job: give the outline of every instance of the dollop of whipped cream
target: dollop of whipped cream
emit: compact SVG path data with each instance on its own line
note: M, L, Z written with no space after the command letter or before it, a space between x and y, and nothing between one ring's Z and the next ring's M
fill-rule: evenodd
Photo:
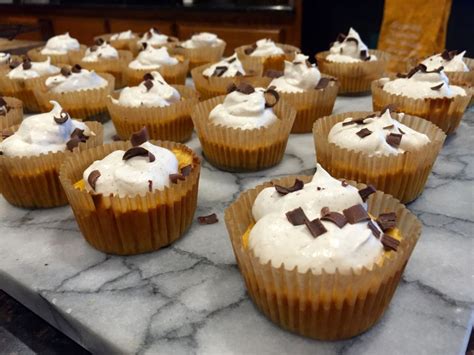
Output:
M370 156L391 155L397 155L406 152L414 151L429 143L430 139L424 134L416 131L392 118L388 108L384 113L379 116L369 117L363 120L363 123L358 123L347 124L353 121L352 117L346 118L343 122L339 122L331 128L328 137L328 141L346 149L364 152ZM389 144L390 140L386 141L389 134L402 135L399 144ZM403 112L398 115L403 117ZM363 129L365 134L360 133Z
M154 160L150 159L150 156L135 156L129 159L124 159L125 151L121 150L114 151L101 160L94 161L83 173L83 178L86 184L86 189L89 191L106 195L112 194L121 197L137 195L144 195L147 191L161 190L170 185L170 180L169 175L178 173L178 160L173 152L165 148L153 145L149 142L145 142L138 146L145 149L153 155ZM90 174L95 170L99 172L100 176L96 179L94 189L91 185L89 179Z
M254 49L250 54L250 56L264 57L284 54L284 50L276 45L271 39L259 39L254 45Z
M422 62L427 68L428 71L434 70L442 66L445 72L468 72L469 68L463 60L466 50L456 55L456 51L449 51L445 50L444 52L429 57Z
M60 55L65 54L69 51L76 51L80 49L80 45L77 39L70 37L69 32L61 35L55 36L51 38L47 41L45 46L41 50L41 54L48 55Z
M0 64L8 64L10 61L11 55L8 53L0 52Z
M119 56L118 51L108 43L102 40L98 40L97 44L87 49L83 58L82 57L82 61L87 62L96 62L100 60L107 59L117 59Z
M215 124L227 127L238 128L244 130L254 129L268 126L277 121L277 117L271 108L266 107L266 103L264 95L265 89L261 88L255 88L253 92L248 94L240 92L236 90L228 94L222 103L213 108L209 115L209 119Z
M235 52L233 55L213 64L202 72L203 76L209 77L213 76L224 77L234 77L240 75L245 75L246 73L243 67L241 62L238 58Z
M30 62L29 60L25 60L24 62L8 72L7 77L11 79L27 79L36 78L40 76L47 75L52 75L56 74L60 72L59 68L51 64L51 60L49 56L45 61L41 62Z
M113 99L113 102L124 106L135 107L143 106L148 107L163 107L168 106L179 101L181 97L178 91L173 87L167 84L159 72L154 71L145 75L144 80L140 85L133 87L127 87L122 90L118 99L119 100Z
M161 33L156 28L152 28L144 34L137 43L141 46L145 43L152 46L157 46L166 44L168 41L169 36L166 35Z
M212 47L216 46L222 43L222 39L218 38L216 34L205 32L200 32L202 33L195 34L189 39L181 43L181 46L185 48L193 48Z
M14 134L0 142L0 150L6 156L35 156L43 154L61 151L65 151L67 142L71 139L71 135L75 129L84 130L84 135L89 136L91 132L85 123L69 118L62 123L57 123L54 118L60 118L63 110L59 103L55 101L49 101L53 104L53 108L50 112L33 115L23 119L18 129Z
M346 63L352 63L364 61L373 61L377 60L377 56L369 54L368 48L365 44L361 39L358 33L351 27L347 36L340 34L336 40L332 45L330 49L330 54L326 58L328 61Z
M116 33L111 36L110 35L110 40L124 40L131 39L135 38L135 34L130 30L126 30L128 31L121 31L123 32Z
M107 86L108 82L94 71L91 71L80 68L77 64L70 71L65 68L61 69L61 74L56 75L46 78L45 84L50 91L59 93L62 92L67 92L101 88Z
M280 77L273 79L269 86L273 86L276 90L281 92L296 93L302 92L306 90L314 89L320 81L321 77L320 71L318 69L315 65L309 65L307 61L309 57L302 54L297 54L292 62L285 61L284 75Z
M383 86L383 90L392 94L400 95L416 99L423 98L438 98L445 97L450 98L459 95L463 96L466 95L466 91L462 87L451 85L449 84L449 80L444 72L443 67L430 71L422 64L420 64L414 68L406 75L399 75L399 78L392 80L382 79Z
M155 48L151 46L146 46L146 48L139 53L136 59L129 63L129 67L132 69L157 69L165 65L174 65L178 63L178 59L169 55L167 47Z
M301 273L311 270L315 273L320 273L323 269L327 272L335 272L336 268L341 272L348 272L352 269L357 270L365 266L370 269L383 253L383 246L379 239L374 236L366 221L353 224L347 223L341 228L332 222L321 220L327 232L315 238L311 234L305 225L293 226L286 217L286 213L301 207L309 220L321 217L321 211L323 207L328 207L330 211L340 213L344 210L358 204L365 205L356 188L349 185L343 186L340 181L330 176L321 166L317 164L317 170L311 182L304 185L303 189L286 195L280 195L274 187L265 188L258 195L252 208L252 213L256 223L251 230L249 237L249 247L264 264L270 261L274 267L279 267L283 263L286 270L291 270L296 266Z

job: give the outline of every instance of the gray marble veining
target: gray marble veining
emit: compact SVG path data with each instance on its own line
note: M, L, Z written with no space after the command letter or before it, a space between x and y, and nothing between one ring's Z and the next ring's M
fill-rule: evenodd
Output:
M306 339L279 329L259 313L247 296L232 251L223 220L223 210L240 192L272 177L291 174L312 173L315 165L313 140L310 134L291 136L284 159L280 165L262 172L243 174L233 174L219 171L203 160L197 215L216 212L221 220L217 225L201 226L195 223L184 237L170 247L154 253L129 257L118 257L103 254L90 247L81 236L69 207L44 210L25 210L12 207L0 196L0 287L94 353L183 354L346 354L458 354L464 351L472 322L473 293L474 219L474 160L472 151L474 135L474 110L465 115L457 134L448 139L438 159L423 195L408 207L421 218L424 225L422 237L414 252L398 289L387 312L379 323L366 333L347 341L323 342ZM335 113L371 109L371 97L338 98ZM201 155L198 139L194 138L187 144ZM110 122L105 131L108 141L115 131Z

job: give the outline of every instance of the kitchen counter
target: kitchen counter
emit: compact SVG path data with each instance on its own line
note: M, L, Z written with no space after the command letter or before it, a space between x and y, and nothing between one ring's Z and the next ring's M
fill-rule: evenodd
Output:
M315 159L312 135L291 135L283 162L271 169L255 173L235 174L219 171L203 161L196 216L217 212L219 224L201 226L195 222L183 238L171 246L158 252L138 256L120 257L106 255L90 247L81 236L69 207L41 210L28 210L12 207L0 196L0 287L63 332L94 353L255 354L344 354L458 354L465 350L472 324L474 297L473 287L474 223L474 158L473 154L474 112L472 108L465 116L457 133L448 139L436 163L423 195L408 206L423 221L424 229L389 308L379 323L364 334L346 341L322 342L303 338L280 329L265 318L249 300L234 258L223 220L223 209L243 191L276 176L314 172ZM371 110L371 98L367 97L337 98L335 112ZM198 139L194 137L187 144L201 155ZM108 122L105 132L108 141L114 133L113 126Z

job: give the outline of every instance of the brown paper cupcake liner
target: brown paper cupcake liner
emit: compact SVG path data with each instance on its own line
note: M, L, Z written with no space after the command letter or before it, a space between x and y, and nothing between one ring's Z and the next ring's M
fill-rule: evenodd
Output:
M107 86L98 88L66 92L57 93L49 91L45 86L32 88L39 104L42 112L50 111L52 107L50 103L51 100L57 101L73 118L103 122L109 119L107 108L108 95L112 94L114 87L115 79L111 74L105 73L96 73L108 81Z
M175 85L181 96L182 100L169 106L163 107L129 107L114 103L110 96L107 103L109 112L117 133L123 140L128 140L132 133L139 131L144 126L146 126L150 137L156 140L166 140L178 142L184 142L190 139L193 131L193 123L191 119L191 112L199 100L199 96L196 91L189 87L179 85ZM114 94L113 96L116 100L120 94Z
M185 48L180 46L180 42L170 44L170 52L183 55L185 58L189 59L189 71L199 66L209 63L214 63L220 61L223 55L226 45L224 41L215 46L202 48Z
M143 76L147 73L154 71L158 71L163 77L168 84L184 85L187 75L189 63L189 59L185 59L174 65L170 65L162 66L158 68L154 69L132 69L127 66L124 73L126 85L131 86L136 86L140 84L143 80Z
M254 87L261 87L266 88L272 79L267 77L262 77L261 67L259 70L252 70L248 72L248 74L242 76L228 77L207 77L203 75L203 72L213 64L206 64L190 70L196 90L200 93L201 100L206 100L218 96L224 95L227 93L227 89L232 83L237 85L242 82L246 82Z
M442 130L428 121L418 117L407 115L400 117L395 113L391 114L393 118L416 131L426 134L429 138L430 142L416 150L397 155L371 156L363 152L358 152L341 147L328 141L328 136L331 129L335 124L349 117L359 118L367 116L373 112L349 112L325 117L316 121L313 129L317 160L332 176L339 178L343 178L373 185L379 190L392 195L397 198L403 203L407 203L417 198L423 190L434 163L443 144L446 136Z
M85 143L80 143L78 147L74 148L73 152L66 151L44 154L28 157L11 157L0 155L0 191L5 199L12 205L25 208L47 208L61 206L67 204L67 199L59 180L59 170L61 165L68 157L76 155L80 151L97 146L102 145L103 135L103 128L101 124L96 122L87 122L86 124L95 135L91 135ZM10 128L13 131L17 131L18 125Z
M346 63L332 62L325 59L331 53L328 51L321 52L316 54L316 58L318 67L321 72L336 77L340 83L339 94L355 94L369 92L371 88L371 82L382 77L387 67L390 56L387 52L376 50L369 50L369 54L378 56L376 61L365 61L354 63Z
M51 59L51 64L55 65L58 64L67 64L74 65L76 60L77 56L83 56L87 48L85 45L80 45L80 49L76 51L69 51L65 54L57 55L45 55L41 53L42 47L35 48L28 51L27 55L31 60L36 62L39 61L45 61L49 56Z
M23 105L20 100L13 97L2 97L6 102L9 109L5 115L0 115L0 130L2 130L20 124L23 118Z
M300 93L293 93L279 92L280 97L288 104L292 106L296 109L296 117L291 132L294 133L307 133L312 132L313 124L317 119L331 114L336 100L339 85L337 81L331 81L326 88L317 90L316 89L306 90ZM332 78L326 75L321 76Z
M133 58L132 52L125 50L118 50L119 58L115 59L102 59L96 62L89 62L83 61L81 57L76 63L77 63L82 67L88 70L93 70L97 72L108 73L115 77L115 89L119 89L125 86L126 82L125 81L124 73L125 69L132 60Z
M112 195L92 194L84 190L77 189L73 185L83 178L83 172L93 161L101 159L113 151L121 149L126 150L131 147L130 142L118 142L94 148L73 156L64 163L60 172L60 179L80 229L86 240L95 248L107 253L126 255L138 254L157 250L172 243L181 237L191 225L196 207L200 170L200 161L193 151L184 145L172 142L158 141L153 143L168 149L178 148L192 155L193 159L193 169L184 181L180 180L161 191L148 192L145 196L121 197Z
M245 70L261 70L262 73L264 73L268 70L277 70L281 71L284 70L284 60L293 61L295 54L301 52L300 49L294 46L286 44L276 43L276 45L284 50L285 54L281 55L267 56L253 56L245 54L245 49L249 47L249 45L240 46L235 49L235 51L242 62L242 64Z
M348 273L341 273L337 271L333 273L322 272L317 274L310 270L305 273L298 272L297 268L288 271L283 264L278 269L269 263L264 264L251 251L242 245L242 236L254 222L251 211L254 200L261 190L272 185L267 183L242 193L225 211L225 219L235 256L246 285L247 290L255 305L273 322L283 328L301 335L322 340L338 340L350 338L367 330L381 318L390 302L409 258L420 236L422 226L419 220L394 198L379 191L371 195L368 201L368 210L373 216L392 211L397 213L397 225L403 238L397 252L390 252L370 269L364 268L360 271L353 270ZM295 177L289 176L273 182L287 186L293 184ZM310 175L297 177L307 183L311 180Z
M383 80L377 80L372 83L372 101L374 111L378 111L390 104L395 105L397 111L424 118L439 126L446 134L454 133L458 127L471 98L469 92L464 96L458 95L452 98L432 98L416 99L405 96L388 93L383 88Z
M225 96L219 96L200 103L196 105L192 114L192 119L205 156L210 163L220 169L228 171L253 171L265 169L278 164L283 157L290 132L295 118L296 112L294 108L286 104L281 99L273 108L278 120L269 126L256 129L244 130L212 124L209 119L209 113L216 106L224 101Z

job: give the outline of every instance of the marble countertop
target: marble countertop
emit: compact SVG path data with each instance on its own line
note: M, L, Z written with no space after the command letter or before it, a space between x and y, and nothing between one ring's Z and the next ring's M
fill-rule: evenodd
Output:
M106 255L93 249L82 238L69 207L41 210L18 209L9 205L0 196L0 287L66 334L94 353L185 354L346 354L459 354L465 350L473 319L474 291L473 287L474 225L474 157L472 152L474 135L474 109L465 115L457 134L448 138L431 174L424 194L408 207L423 221L424 230L390 306L381 321L367 332L350 340L337 342L321 342L303 338L276 327L259 312L248 298L234 258L223 220L223 209L243 191L273 177L291 174L313 173L315 165L313 140L310 134L291 136L284 160L274 168L257 173L234 174L218 171L203 160L197 216L216 212L220 220L218 224L203 226L194 223L186 235L172 246L154 253L129 257L119 257ZM335 113L371 109L371 98L337 98ZM194 137L187 144L201 154L198 139ZM108 122L105 132L108 141L114 133L113 126Z

